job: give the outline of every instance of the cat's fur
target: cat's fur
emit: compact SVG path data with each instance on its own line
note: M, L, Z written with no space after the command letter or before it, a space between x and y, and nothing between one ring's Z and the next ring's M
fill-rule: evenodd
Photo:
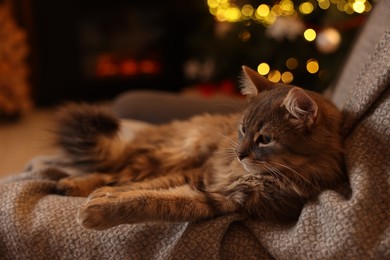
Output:
M232 213L268 220L293 220L297 218L305 202L319 194L322 190L334 187L344 179L341 139L340 135L341 115L335 106L319 94L283 84L272 83L249 68L243 67L244 73L243 94L248 95L249 106L242 114L224 115L201 115L186 121L179 121L159 126L147 126L133 132L126 130L118 119L103 110L87 105L71 105L64 108L59 117L59 126L57 132L57 142L73 166L86 173L60 180L57 187L60 192L70 195L89 195L88 199L78 212L78 220L84 227L101 230L121 224L151 221L194 221Z

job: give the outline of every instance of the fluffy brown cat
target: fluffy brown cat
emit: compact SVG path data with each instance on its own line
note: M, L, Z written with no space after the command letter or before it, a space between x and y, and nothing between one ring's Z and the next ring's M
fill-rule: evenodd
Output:
M107 112L88 105L71 105L64 108L59 117L59 126L57 132L57 143L64 151L72 166L86 173L61 179L56 188L64 194L89 196L86 202L79 210L77 218L82 226L98 230L105 229L121 224L151 221L195 221L231 213L238 213L248 217L274 221L290 221L297 218L305 202L319 194L322 190L333 188L344 180L341 139L340 134L341 114L334 105L320 95L300 88L279 83L272 83L249 68L243 66L244 82L242 93L249 98L248 108L241 114L224 115L201 115L186 121L178 121L159 126L147 126L135 131L127 130L118 119Z

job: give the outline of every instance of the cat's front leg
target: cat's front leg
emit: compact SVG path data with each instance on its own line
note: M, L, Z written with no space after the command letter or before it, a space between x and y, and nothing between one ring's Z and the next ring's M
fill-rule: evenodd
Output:
M70 176L66 177L59 180L56 186L57 193L68 196L87 196L96 189L100 187L104 186L111 182L116 178L115 175L111 174L91 173L93 174L89 174Z
M216 200L210 195L195 189L187 184L176 188L161 190L143 190L119 192L115 192L115 187L108 190L104 188L91 194L87 202L79 209L78 216L78 221L83 227L98 230L103 230L118 225L154 221L173 221L182 222L199 220L237 211L239 205L233 201L228 199L220 198Z

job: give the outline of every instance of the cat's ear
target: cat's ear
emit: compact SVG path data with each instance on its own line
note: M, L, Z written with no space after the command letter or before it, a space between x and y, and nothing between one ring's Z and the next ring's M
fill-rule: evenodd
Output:
M246 96L250 99L258 95L258 93L263 92L261 91L269 90L275 87L276 83L270 81L266 78L260 75L260 74L246 66L242 66L243 72L242 82L241 93Z
M316 102L302 89L297 87L292 87L282 104L292 116L305 122L309 126L313 125L317 118L318 110L318 106Z

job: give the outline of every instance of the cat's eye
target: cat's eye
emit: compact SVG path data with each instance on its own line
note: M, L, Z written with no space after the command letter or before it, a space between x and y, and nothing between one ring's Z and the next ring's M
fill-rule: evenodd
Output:
M269 135L263 135L263 134L259 136L257 140L258 143L261 144L265 144L265 145L269 144L273 141L273 137Z

